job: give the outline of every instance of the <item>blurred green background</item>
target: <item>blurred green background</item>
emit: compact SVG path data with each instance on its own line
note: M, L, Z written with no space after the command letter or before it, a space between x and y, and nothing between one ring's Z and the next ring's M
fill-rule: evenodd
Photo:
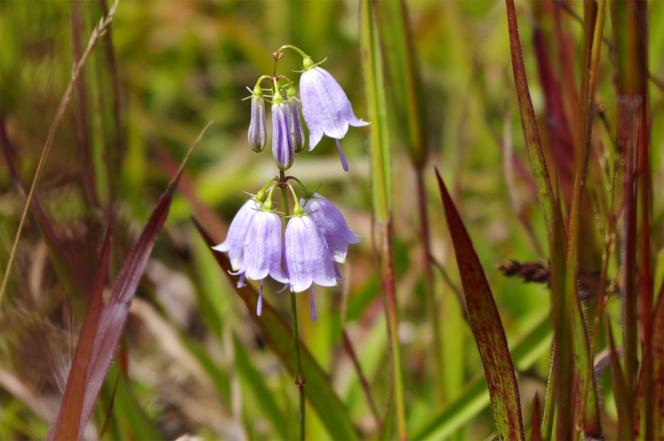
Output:
M272 52L285 42L300 46L328 69L346 90L359 117L366 115L359 46L359 4L355 1L265 1L121 0L112 27L113 49L102 39L84 69L86 135L80 134L79 97L74 98L59 129L37 193L59 235L80 262L79 271L92 271L102 232L103 208L112 203L118 214L118 235L111 262L111 278L116 275L124 256L184 152L208 120L215 121L187 166L184 190L177 195L138 292L121 345L128 375L111 370L90 435L101 428L115 386L115 401L106 425L106 439L173 439L186 433L208 439L290 439L297 432L296 393L288 374L268 348L210 254L190 222L194 213L205 222L214 213L227 223L250 192L256 192L276 171L268 148L258 156L246 146L250 102L243 100L259 75L272 73ZM529 173L513 85L504 3L485 0L408 1L417 59L424 84L431 165L438 165L455 197L493 289L510 344L518 342L549 313L547 287L501 276L497 266L510 260L544 262L544 232ZM348 330L382 415L389 396L389 358L380 287L372 256L370 174L366 130L354 128L343 142L352 172L342 172L333 142L327 138L312 152L299 155L291 172L341 207L350 225L364 240L350 250L342 288L317 289L318 321L312 322L302 301L301 336L323 368L364 436L376 436L376 426L349 358L341 346L341 329ZM43 439L58 407L80 324L83 300L72 299L36 223L30 220L21 240L0 327L0 439ZM72 9L78 10L83 48L104 2L57 0L1 0L0 5L0 113L24 183L29 183L72 68ZM430 362L432 340L423 293L414 173L399 134L392 137L397 288L409 431L416 434L482 375L478 354L454 291L437 270L435 274L443 340L445 398L436 401ZM662 91L651 87L654 208L660 265L664 201L655 191L664 184ZM7 167L0 168L0 266L5 265L24 199L14 188ZM430 166L426 173L434 255L456 285L458 279ZM519 369L523 404L529 409L534 392L544 393L550 340L544 337L529 348L533 363ZM542 116L544 103L532 46L534 2L519 1L522 44L536 113ZM661 77L664 70L664 1L650 2L650 70ZM464 418L457 439L484 439L493 431L489 410ZM609 56L603 55L598 95L612 113L615 106ZM307 438L316 440L330 437L314 411L307 412ZM265 299L288 317L287 294L270 284ZM288 54L279 67L282 74L299 68L299 58ZM581 26L568 19L566 29L580 44ZM81 153L86 138L92 155L87 161ZM533 228L531 236L518 219L523 218ZM224 234L224 222L214 231ZM596 135L608 142L606 131ZM396 115L387 108L391 123Z

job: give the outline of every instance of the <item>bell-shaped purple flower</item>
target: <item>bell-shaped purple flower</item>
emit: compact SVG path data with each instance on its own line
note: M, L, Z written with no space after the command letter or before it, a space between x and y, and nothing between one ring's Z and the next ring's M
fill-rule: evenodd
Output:
M336 286L337 280L332 257L323 237L308 214L293 216L288 222L285 233L285 260L291 292L301 292L307 290L314 283L321 286Z
M213 247L214 250L228 253L231 264L234 271L242 271L244 266L243 262L244 250L244 242L251 225L258 214L260 209L259 205L253 197L246 202L239 210L232 221L227 233L227 236L225 241Z
M283 248L282 241L282 221L278 214L272 211L261 209L254 217L245 237L243 245L243 268L245 277L250 280L264 280L269 274L274 280L287 284L288 280L284 273L282 265Z
M290 114L287 103L281 102L272 104L272 150L274 159L277 165L281 170L285 170L291 167L294 159L294 146L290 128Z
M300 77L300 96L304 119L309 131L309 150L314 149L324 135L339 140L345 137L348 130L349 125L357 127L368 125L368 122L362 120L355 115L350 102L347 96L341 87L331 74L324 69L317 66L307 67L305 62L305 70ZM336 142L344 168L347 172L348 167L339 142Z
M267 138L267 133L265 121L265 106L263 97L259 87L258 92L254 91L251 97L251 117L248 132L248 142L251 148L255 152L261 152L266 144Z
M289 123L291 138L294 147L294 151L297 153L303 151L304 147L305 137L301 119L300 118L300 103L295 99L291 99L286 104L288 107L290 120Z
M360 237L351 230L349 228L343 216L334 204L319 194L315 192L309 199L301 201L305 210L309 215L323 237L330 252L334 260L340 263L344 263L346 258L347 250L349 244L355 244L360 241Z

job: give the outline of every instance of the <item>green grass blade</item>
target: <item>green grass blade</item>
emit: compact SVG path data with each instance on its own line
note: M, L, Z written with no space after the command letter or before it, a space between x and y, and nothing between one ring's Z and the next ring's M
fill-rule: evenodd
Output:
M292 436L287 426L283 423L287 418L277 404L272 391L266 384L262 374L253 366L249 355L236 336L234 334L233 339L236 366L241 380L252 392L257 397L255 401L261 409L262 413L270 420L274 433L279 435L279 438L285 440Z
M489 393L484 378L479 378L471 384L461 396L449 404L443 411L439 413L421 430L412 439L420 441L445 439L468 422L490 404ZM550 349L552 330L547 316L540 320L537 324L521 341L514 345L511 351L515 366L520 370L528 369L543 355Z
M361 30L362 60L369 118L371 122L370 129L370 143L373 207L374 218L379 237L375 242L378 247L375 251L379 258L379 267L381 280L385 294L385 311L388 325L392 371L393 400L399 440L407 439L406 415L400 351L398 335L398 309L394 276L393 232L392 227L392 187L390 146L388 137L387 106L385 95L385 86L382 57L380 44L381 40L380 31L377 26L376 2L364 0L361 5Z
M390 87L389 92L392 97L395 116L394 120L399 126L398 133L402 134L409 154L416 167L421 168L425 165L427 157L427 138L424 111L421 98L421 82L416 63L412 32L410 28L408 9L404 0L387 0L376 3L382 45L385 53L389 55L384 60L389 76Z

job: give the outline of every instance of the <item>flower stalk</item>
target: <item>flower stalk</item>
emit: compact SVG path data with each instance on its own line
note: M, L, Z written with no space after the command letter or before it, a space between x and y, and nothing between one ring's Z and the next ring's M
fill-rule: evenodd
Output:
M299 439L302 441L305 439L305 398L304 389L305 381L302 368L301 356L299 340L299 330L297 312L297 297L295 293L290 293L290 303L293 322L293 343L296 355L297 369L297 374L294 381L298 389L299 401ZM288 199L288 187L294 192L292 188L287 184L284 171L280 169L280 179L279 184L281 188L283 208L284 213L287 218L290 214ZM294 196L294 200L297 208L299 204L298 198Z

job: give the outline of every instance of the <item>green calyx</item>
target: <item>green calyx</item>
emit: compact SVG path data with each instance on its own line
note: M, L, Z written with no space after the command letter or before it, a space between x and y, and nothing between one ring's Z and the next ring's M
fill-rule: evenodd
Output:
M279 104L283 103L283 98L281 94L279 86L276 77L273 81L274 85L272 101L273 104Z
M307 56L303 58L303 68L304 70L308 70L315 66L316 65L311 58L312 57Z
M294 206L292 215L295 216L302 216L306 214L300 203L299 199L293 187L289 182L287 185L288 189L289 189L294 201Z
M287 90L287 97L289 100L295 98L297 94L297 92L295 88L291 83Z
M256 193L255 198L258 203L263 203L266 199L267 197L271 197L272 192L274 187L274 179L272 179L269 181ZM269 193L268 195L268 191L269 189Z
M260 206L261 209L267 211L271 211L273 210L273 206L272 199L273 193L276 186L275 184L272 184L267 195L267 196Z

